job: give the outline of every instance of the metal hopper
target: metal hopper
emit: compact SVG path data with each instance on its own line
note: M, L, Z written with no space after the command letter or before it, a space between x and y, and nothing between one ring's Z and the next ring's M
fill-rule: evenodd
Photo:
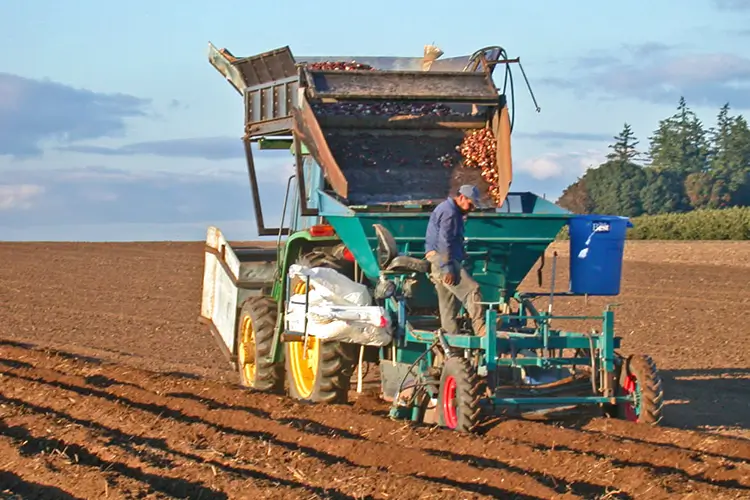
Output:
M499 184L503 197L508 191L512 178L510 150L510 126L504 97L499 95L490 75L484 72L360 71L317 71L302 67L301 85L304 90L294 111L294 130L324 172L331 185L331 190L348 204L359 205L403 204L431 204L442 200L462 184L470 183L477 184L484 196L483 202L490 206L492 202L487 194L489 185L482 179L480 169L465 168L457 149L468 132L487 127L493 131L496 143ZM411 114L391 115L370 114L370 109L388 107L417 110ZM445 115L420 114L418 109L439 105ZM343 108L349 111L342 116L335 111Z

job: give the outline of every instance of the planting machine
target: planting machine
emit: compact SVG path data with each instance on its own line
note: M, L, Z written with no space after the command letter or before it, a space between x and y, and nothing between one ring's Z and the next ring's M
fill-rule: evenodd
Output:
M595 316L556 315L552 307L554 297L618 295L627 218L575 215L530 192L510 192L512 173L510 146L512 119L505 91L494 84L495 73L509 81L511 65L519 63L499 47L484 48L470 56L441 59L439 49L426 48L424 57L294 57L288 47L242 59L209 44L209 61L244 98L245 133L243 138L259 236L275 236L275 244L231 247L217 227L208 228L201 315L245 386L314 403L346 403L355 371L361 386L362 364L377 365L381 395L391 403L391 417L439 424L460 431L472 431L485 415L517 410L524 414L543 415L583 407L650 425L661 420L663 395L659 375L650 356L619 354L612 305ZM437 296L424 255L424 237L431 210L464 183L479 186L483 204L467 216L465 242L468 258L464 265L480 285L487 326L486 336L475 336L463 311L460 332L440 331ZM287 183L279 227L267 227L264 216L259 183L254 151L260 157L290 150L295 170ZM518 287L537 262L543 268L545 250L567 224L570 229L570 287L563 293L555 292L555 255L549 292L525 292ZM348 306L339 300L333 308L340 315L313 327L314 270L333 270L369 301ZM368 327L379 335L364 336L332 337L315 334L328 324L373 308L382 314ZM474 165L459 151L479 131L487 132L480 153L490 151L492 161ZM597 326L570 332L555 325L577 321ZM303 312L294 323L289 317L294 306Z

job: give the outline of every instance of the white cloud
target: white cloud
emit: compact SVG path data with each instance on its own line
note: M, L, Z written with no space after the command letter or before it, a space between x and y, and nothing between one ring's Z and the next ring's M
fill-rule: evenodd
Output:
M212 219L201 221L182 223L144 223L68 224L40 225L16 227L0 227L3 241L81 241L104 242L154 241L205 241L207 228L212 225L220 228L225 235L233 241L272 240L276 238L260 238L256 236L255 223L250 213L246 219L236 220Z
M544 156L530 159L521 163L519 170L530 174L537 179L545 179L553 177L559 177L563 172L562 164L549 157L553 155L546 155Z
M163 239L172 234L192 234L201 240L205 235L205 227L196 233L198 226L188 226L199 221L225 220L231 218L245 220L244 229L251 234L255 225L252 199L246 174L239 171L234 177L228 174L216 176L182 172L178 174L156 170L149 172L135 172L105 167L32 169L3 169L0 163L0 170L4 183L0 185L0 234L4 240L11 239L110 239L114 237L109 227L119 227L125 232L117 238L129 240L152 239L158 232L155 228L176 224L184 229L163 230ZM261 201L264 219L269 226L278 225L286 183L275 182L274 175L267 175L261 181Z
M574 179L583 174L588 168L595 167L602 163L606 156L601 152L597 150L588 150L583 152L553 153L548 153L522 161L517 168L517 171L527 173L536 179L540 180L563 177Z
M579 59L580 72L575 76L568 78L547 78L542 81L549 85L573 90L586 95L596 92L607 96L633 98L661 104L675 104L681 95L694 106L720 106L728 102L735 108L750 109L750 95L745 87L750 84L750 58L731 53L673 53L669 51L648 49L645 55L639 56L635 53L612 53L608 56L595 56L603 61L595 66L586 61L593 56L584 56ZM744 2L750 6L750 0Z
M734 11L750 10L750 0L714 0L714 4L721 10Z
M0 137L0 154L18 158L39 157L43 152L43 145L51 141L69 144L79 141L122 136L125 132L127 119L149 116L149 100L122 94L105 94L83 89L74 88L60 83L44 80L36 80L0 72L0 128L4 129Z
M34 199L46 191L43 186L32 184L7 184L5 185L0 185L0 210L28 209L32 207Z

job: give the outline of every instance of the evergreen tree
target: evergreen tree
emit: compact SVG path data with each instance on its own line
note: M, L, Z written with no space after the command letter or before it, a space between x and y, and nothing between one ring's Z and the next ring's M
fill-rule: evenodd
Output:
M652 165L664 169L676 171L686 176L692 173L703 172L708 169L709 146L702 123L688 107L685 98L681 97L675 115L660 121L657 129L650 138L650 144L649 155Z
M689 210L690 206L686 196L684 182L681 174L677 172L668 170L658 170L654 168L645 168L646 184L642 190L640 196L644 213L649 214L659 214L679 212Z
M607 146L614 151L607 154L607 161L613 161L627 163L637 159L642 154L634 148L640 143L636 139L630 125L625 122L623 129L618 136L614 136L615 143Z
M625 123L622 130L609 147L606 162L595 169L591 169L563 192L557 203L575 213L601 213L631 216L677 212L698 208L722 208L735 205L750 206L750 127L744 116L731 116L729 104L722 106L717 116L716 126L705 132L702 123L688 107L685 98L680 98L676 113L660 122L650 139L648 154L650 165L644 168L634 163L640 154L636 149L638 143L629 124Z
M710 168L714 173L724 169L728 160L727 156L727 152L731 147L731 137L732 119L729 115L729 103L725 103L720 110L717 116L717 126L710 129L710 136L711 140L710 151Z
M744 117L739 116L734 118L730 133L732 141L730 148L731 154L731 172L728 179L730 188L732 192L732 205L750 206L750 128Z
M750 183L750 130L743 116L733 117L729 115L729 104L727 103L721 109L717 117L717 126L711 130L711 171L713 178L722 182L728 192L730 205L749 204L748 187Z
M596 213L633 217L644 214L643 207L640 195L646 184L647 180L645 170L640 166L630 162L608 161L596 168L589 170L585 176L587 190Z

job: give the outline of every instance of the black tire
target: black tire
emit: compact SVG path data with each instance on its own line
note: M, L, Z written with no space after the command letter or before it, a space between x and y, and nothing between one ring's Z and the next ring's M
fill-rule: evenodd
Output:
M616 412L617 417L623 419L645 424L656 425L660 423L663 417L664 392L661 378L656 365L649 355L632 355L625 360L621 368L619 386L620 394L626 394L633 377L637 385L637 396L639 400L638 411L629 403L622 403L617 405Z
M319 403L339 404L347 402L352 377L356 363L357 345L332 341L319 341L319 356L314 384L310 395L302 394L296 388L289 354L285 358L289 396L298 400ZM309 267L321 267L333 269L351 278L353 271L352 263L343 259L337 259L332 253L321 250L315 250L300 257L296 263Z
M315 382L310 396L300 394L297 389L294 380L291 380L292 372L288 358L286 362L286 370L290 379L288 383L290 397L299 400L317 403L342 404L348 402L348 393L356 361L351 354L353 350L351 345L330 341L320 341L318 368L315 377Z
M302 255L298 259L296 263L302 265L309 267L323 267L333 269L345 275L350 278L353 278L353 263L340 257L338 247L335 247L329 250L318 249Z
M237 367L241 385L260 391L284 394L284 362L274 363L266 358L271 354L277 318L277 303L266 297L250 297L244 301L241 308L238 337L238 358ZM254 360L255 370L253 374L248 376L245 369L240 351L240 346L243 333L243 326L249 318L254 329L254 342L248 347L255 352L250 353Z
M439 392L437 404L438 421L439 425L461 432L474 432L479 422L481 413L480 402L484 392L484 384L467 359L451 357L444 363L441 375ZM450 386L454 386L455 395L451 403L448 399L452 391Z

